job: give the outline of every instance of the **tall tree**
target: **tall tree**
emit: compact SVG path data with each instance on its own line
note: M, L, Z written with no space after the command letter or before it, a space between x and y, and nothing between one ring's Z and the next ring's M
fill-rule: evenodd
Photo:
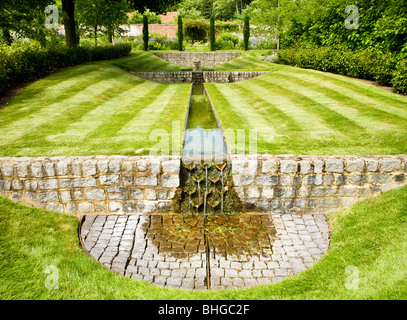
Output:
M216 39L215 38L215 19L214 15L211 15L210 20L209 36L210 44L210 49L211 51L215 51L216 50L215 43Z
M244 43L244 49L246 52L249 48L250 29L250 20L248 15L247 14L244 18L244 28L243 33L244 39L243 37Z
M75 12L75 5L74 0L62 0L62 9L64 13L64 18L63 20L65 32L67 46L71 46L69 47L76 46L78 43L78 38L76 33Z
M145 15L143 15L143 31L142 29L143 37L143 41L144 51L148 51L149 32L148 29L148 17Z
M178 15L178 28L177 33L178 49L179 51L183 51L183 27L182 16L180 15Z
M129 5L132 9L137 10L142 13L147 9L148 9L153 12L159 13L163 13L167 12L170 8L179 3L182 0L157 0L153 1L149 0L127 0L127 1Z

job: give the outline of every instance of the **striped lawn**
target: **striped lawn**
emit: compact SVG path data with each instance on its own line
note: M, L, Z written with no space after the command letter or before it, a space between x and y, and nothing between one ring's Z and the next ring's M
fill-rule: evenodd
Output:
M237 129L257 129L257 152L275 154L313 154L324 155L347 154L394 154L407 153L407 97L391 93L375 86L359 80L328 73L260 62L259 53L242 54L242 56L214 69L217 70L238 70L238 59L245 70L252 66L254 70L260 70L259 63L263 66L263 70L270 70L269 74L241 82L228 84L205 84L226 136L225 137L231 150L236 143ZM246 151L248 151L248 134L246 133Z
M151 139L150 134L160 129L159 134L169 136L164 139L171 141L173 121L180 126L174 132L175 146L179 154L180 135L179 128L184 126L191 84L162 84L141 79L116 66L115 63L121 63L126 58L110 62L102 62L86 64L61 71L29 85L6 106L0 109L0 156L46 156L116 154L130 155L139 154L149 154L151 148L155 146L160 139L153 134ZM141 61L153 60L150 54L135 55L136 61L139 55ZM170 149L165 146L164 151ZM163 63L159 60L158 65Z
M179 154L180 145L190 92L190 84L173 84L152 82L134 76L127 71L176 71L185 69L158 58L149 52L135 52L133 56L111 61L90 63L63 70L29 85L7 105L0 109L0 156L41 156L119 154L148 154L161 148L162 153ZM362 81L328 73L263 62L262 51L249 51L213 70L270 70L269 74L241 82L228 84L205 84L226 136L229 147L233 152L236 137L240 135L243 128L246 132L246 152L249 148L249 130L257 130L257 152L275 154L318 154L323 155L346 154L390 154L407 153L407 97L391 93Z

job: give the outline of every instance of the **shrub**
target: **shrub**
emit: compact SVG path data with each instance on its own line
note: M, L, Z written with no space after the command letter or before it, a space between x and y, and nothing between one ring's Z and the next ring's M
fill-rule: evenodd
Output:
M405 60L400 61L397 66L393 74L392 83L392 85L396 92L402 94L407 95L407 59L403 59Z
M322 47L321 48L301 49L286 49L278 51L278 59L279 63L290 65L303 68L307 68L344 75L351 77L375 81L382 85L393 86L397 90L402 93L405 82L405 64L402 62L397 65L397 59L395 55L391 53L384 53L378 50L372 49L368 49L357 51L342 48Z
M73 47L60 46L45 49L39 46L26 43L21 44L15 44L10 47L4 47L0 48L0 96L2 96L13 86L18 83L29 82L50 71L91 61L111 59L115 59L128 54L131 50L130 44L117 44L113 46L85 47L81 46Z
M161 24L162 22L160 16L158 15L154 12L149 11L148 7L143 14L136 10L132 15L129 20L129 23L132 24L142 24L143 22L143 17L144 15L147 16L149 23L156 24Z
M187 40L200 41L206 41L209 29L208 25L205 21L201 20L187 20L184 24L184 34L187 39Z

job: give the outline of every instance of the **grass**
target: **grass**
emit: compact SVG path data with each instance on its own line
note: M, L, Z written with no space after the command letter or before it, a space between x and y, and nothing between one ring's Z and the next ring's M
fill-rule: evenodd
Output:
M206 292L196 292L158 287L142 281L126 278L108 270L84 253L80 247L77 233L78 221L75 216L47 211L18 204L4 198L0 198L0 299L189 299L381 299L396 299L405 300L407 296L407 276L405 267L407 260L407 186L367 200L328 216L332 231L330 248L326 254L308 270L275 284L246 289L235 289ZM50 290L45 287L46 279L51 275L44 271L52 264L58 268L58 289ZM345 284L356 275L358 282L350 282L355 286L348 288ZM352 273L347 272L347 266L353 266Z
M185 69L158 58L149 52L134 52L133 56L111 61L88 63L58 72L31 84L0 110L0 156L51 156L111 154L131 155L138 154L148 154L160 147L160 136L167 134L177 151L186 115L190 91L190 84L155 83L134 76L128 71L177 71ZM230 149L234 151L234 138L238 129L257 130L257 152L275 154L393 154L406 153L407 139L407 97L391 93L367 83L347 77L264 62L262 55L265 51L248 51L235 59L212 69L217 70L269 70L269 74L241 82L224 84L205 84L225 134ZM167 146L162 153L170 153ZM249 139L245 139L248 150ZM179 128L173 131L173 125Z
M394 154L407 153L407 97L395 94L360 80L327 73L261 62L261 52L249 52L214 69L217 70L270 70L269 74L241 82L224 84L220 83L205 84L224 132L230 149L234 149L236 133L238 129L257 130L257 152L273 154L321 154L328 155L351 154ZM248 141L246 137L246 149L248 149Z

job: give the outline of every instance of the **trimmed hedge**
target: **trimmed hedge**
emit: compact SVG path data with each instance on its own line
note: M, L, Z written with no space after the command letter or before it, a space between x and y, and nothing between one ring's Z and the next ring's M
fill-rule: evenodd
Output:
M407 94L406 85L407 80L406 63L399 62L396 56L390 53L384 53L377 50L369 49L357 51L353 51L346 49L341 49L329 47L320 47L322 48L302 49L287 49L278 51L278 63L290 65L303 68L307 68L316 70L344 75L351 77L375 81L381 85L389 86L393 86L396 92Z
M87 47L69 47L63 46L45 49L35 45L29 44L21 44L10 47L0 47L0 97L5 95L13 86L17 84L31 81L50 71L92 61L115 59L129 54L131 50L131 44L117 44L113 46Z

